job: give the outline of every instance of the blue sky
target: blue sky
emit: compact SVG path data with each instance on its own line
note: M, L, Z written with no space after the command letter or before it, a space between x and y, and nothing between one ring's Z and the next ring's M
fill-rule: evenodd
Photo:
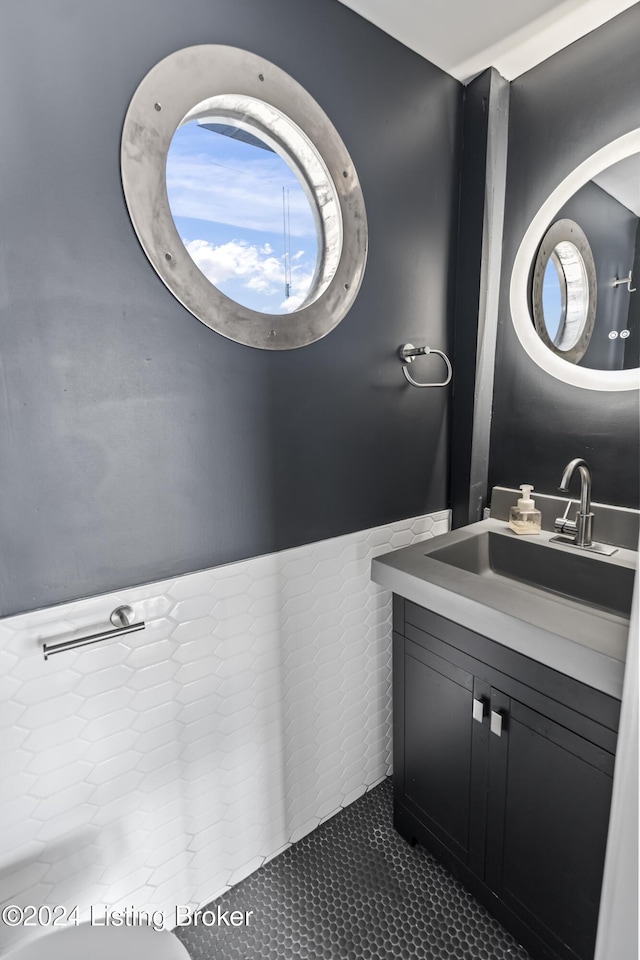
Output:
M309 202L293 170L276 154L209 130L192 121L179 128L174 135L167 158L167 192L174 221L190 255L208 279L229 297L250 308L272 314L289 312L297 307L308 291L314 273L317 254L317 235ZM283 219L283 187L288 190L290 251L291 255L291 296L286 300L285 285Z
M550 340L553 342L557 334L562 314L562 302L560 280L557 269L552 259L548 259L543 279L542 298L544 320Z

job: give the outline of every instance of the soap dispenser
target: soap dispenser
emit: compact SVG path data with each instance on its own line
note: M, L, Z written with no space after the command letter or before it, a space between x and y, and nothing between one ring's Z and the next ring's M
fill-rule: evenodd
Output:
M522 535L540 534L541 530L541 512L535 506L535 502L531 497L532 485L524 484L520 486L522 493L522 497L517 501L517 505L511 507L509 518L509 527L516 533Z

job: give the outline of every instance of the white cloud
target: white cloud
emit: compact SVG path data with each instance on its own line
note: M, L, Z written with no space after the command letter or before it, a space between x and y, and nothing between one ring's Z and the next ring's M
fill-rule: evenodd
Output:
M183 240L186 250L204 275L216 286L224 291L225 283L235 280L240 282L248 290L270 296L279 294L284 288L284 270L282 261L274 256L268 244L259 247L244 241L234 240L216 246L201 238L190 241ZM279 303L277 309L283 312L290 312L300 305L308 291L314 275L308 264L301 264L292 267L291 296Z
M243 228L281 234L283 229L283 212L282 185L289 186L289 212L288 223L291 236L316 236L316 230L309 202L300 185L292 173L288 177L273 177L273 168L260 161L242 164L236 170L213 163L205 156L170 154L167 161L167 187L172 217L187 217Z
M288 313L293 311L298 308L305 298L301 295L295 296L291 295L280 303L279 307L283 312Z

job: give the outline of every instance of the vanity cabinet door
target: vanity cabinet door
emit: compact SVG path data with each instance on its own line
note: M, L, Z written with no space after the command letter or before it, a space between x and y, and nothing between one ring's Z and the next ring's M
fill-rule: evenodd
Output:
M516 915L545 938L560 957L593 959L610 805L614 756L526 706L493 689L491 697L492 718L498 716L490 737L489 758L490 793L488 810L486 871L485 882Z
M402 736L395 739L395 751L403 750L403 761L396 755L395 769L403 771L400 782L402 802L424 825L435 840L465 865L472 863L483 871L486 810L486 782L488 739L487 721L490 687L475 680L472 674L439 657L423 647L402 638L396 638L403 648L402 667L403 703Z
M613 699L418 606L396 600L394 611L393 707L394 711L394 822L402 836L425 844L515 936L537 960L593 960L598 911L608 825L619 705Z

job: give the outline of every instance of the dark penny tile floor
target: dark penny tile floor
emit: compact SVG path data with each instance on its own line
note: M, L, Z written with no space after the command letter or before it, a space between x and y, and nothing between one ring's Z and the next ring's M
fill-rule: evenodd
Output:
M434 857L419 846L412 848L393 830L391 781L385 781L246 879L209 906L216 910L254 911L245 926L187 926L175 931L194 960L420 960L529 960L527 953Z

